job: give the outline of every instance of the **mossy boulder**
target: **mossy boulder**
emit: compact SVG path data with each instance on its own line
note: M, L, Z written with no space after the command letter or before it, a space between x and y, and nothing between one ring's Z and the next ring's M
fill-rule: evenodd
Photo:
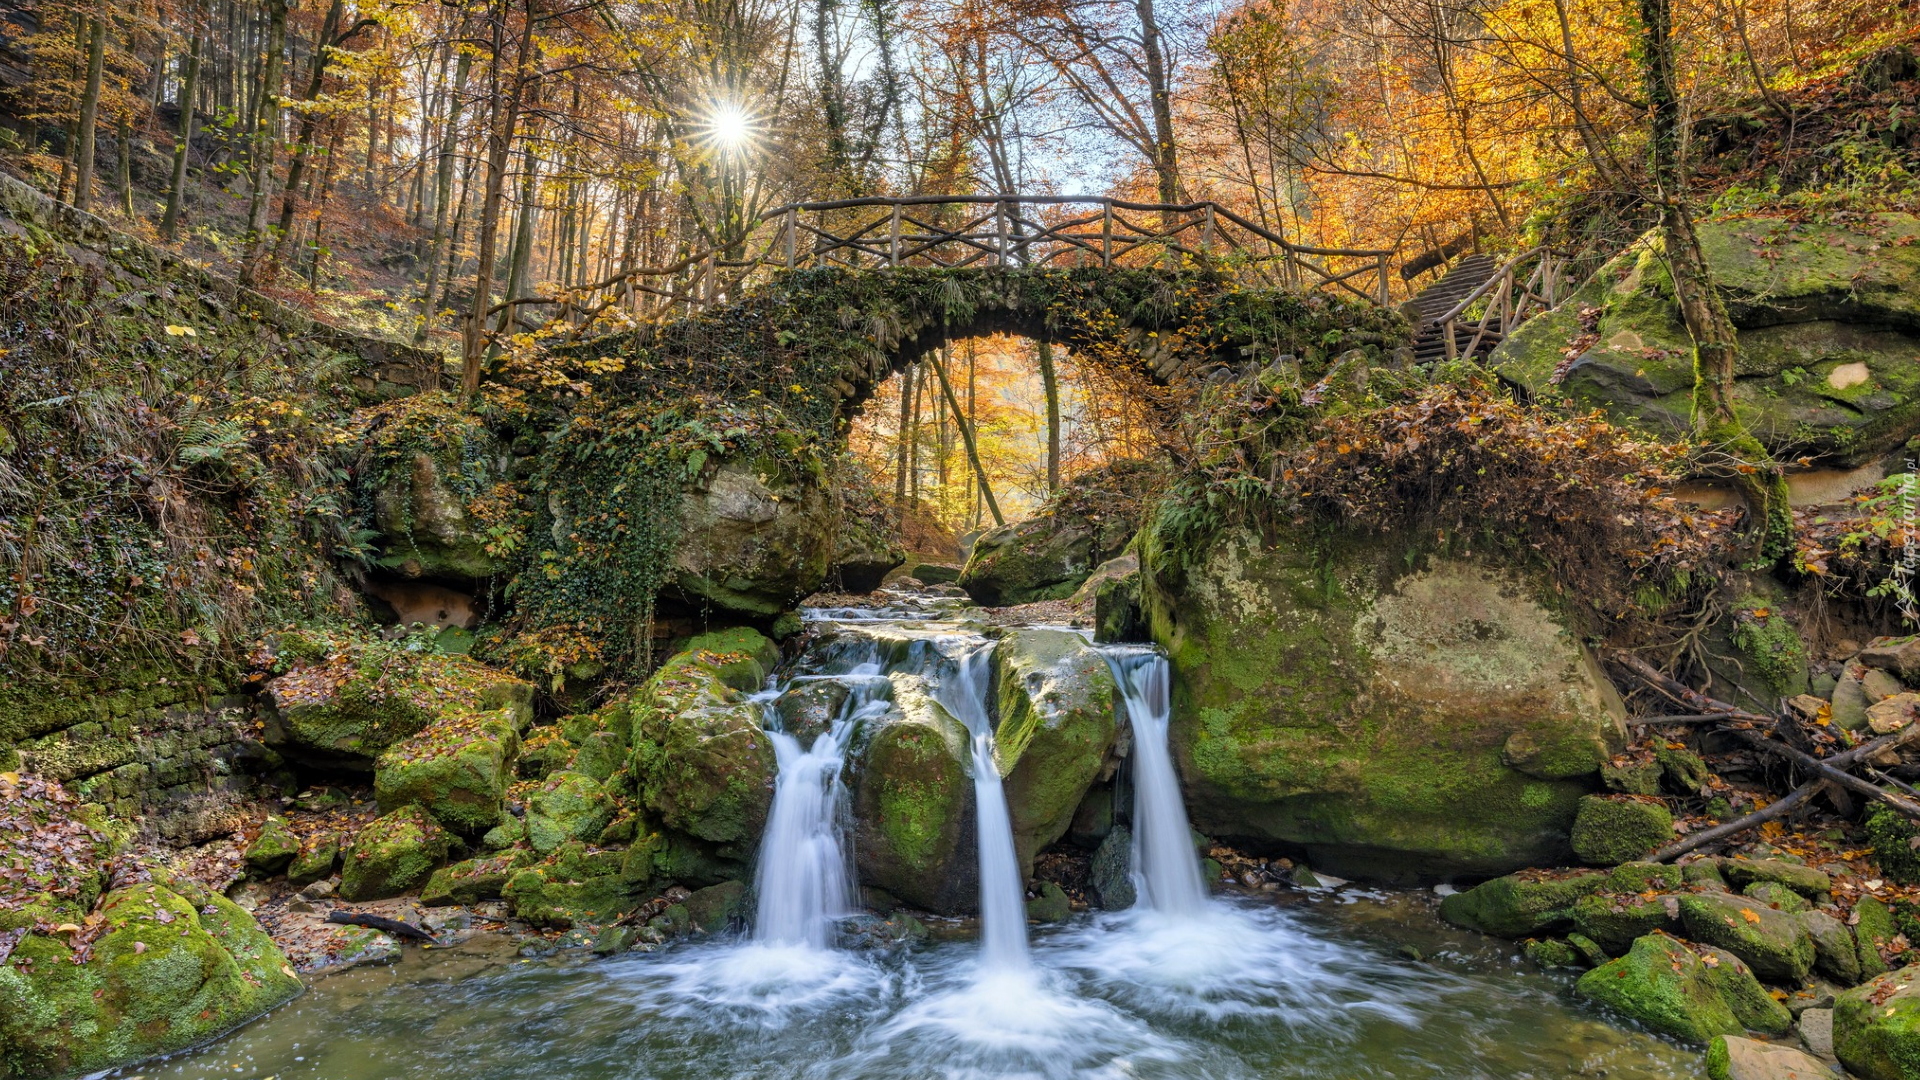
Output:
M507 458L502 447L476 415L448 394L421 394L372 409L362 414L362 450L356 473L362 504L370 507L379 567L404 576L468 584L480 582L510 569L505 546L492 532L507 525L514 495L504 476Z
M269 705L265 741L294 759L321 766L369 771L381 753L443 720L455 722L481 715L511 716L511 727L523 729L531 715L532 685L467 658L413 650L417 642L312 639L285 642L286 651L298 650L288 670L267 685L264 697Z
M499 823L502 800L510 782L521 733L530 718L523 702L517 699L491 709L462 707L476 702L448 703L434 722L420 732L387 748L375 763L375 793L383 812L410 804L422 806L445 827L469 835L484 832Z
M525 865L530 857L523 852L509 852L452 864L435 870L421 891L421 903L425 906L471 905L482 901L501 898L503 889L515 871Z
M1717 1035L1742 1033L1745 1029L1715 983L1713 969L1681 941L1655 933L1636 940L1626 955L1593 969L1579 979L1575 990L1581 995L1664 1034L1693 1043L1704 1043Z
M1790 1046L1767 1043L1732 1035L1715 1036L1708 1048L1706 1060L1708 1076L1713 1080L1826 1080L1834 1074L1824 1063L1806 1052Z
M1853 913L1853 927L1858 949L1860 970L1862 978L1871 978L1888 971L1888 965L1882 954L1882 950L1890 949L1901 932L1893 913L1887 904L1873 896L1863 896L1856 902Z
M601 925L612 921L636 907L636 888L625 871L627 851L592 847L577 841L568 841L538 863L514 871L500 890L514 916L537 926L564 929L579 925Z
M190 887L183 892L152 883L118 889L105 896L99 909L105 925L88 958L76 957L65 940L30 932L15 946L11 963L0 965L0 1074L19 1077L72 1075L93 1072L200 1044L257 1016L296 994L302 986L282 953L249 914L221 896Z
M1801 920L1790 914L1775 910L1751 898L1719 894L1703 894L1683 897L1679 904L1681 918L1689 939L1726 949L1748 963L1763 980L1796 984L1812 970L1815 954L1814 942Z
M1725 950L1695 943L1692 947L1707 967L1709 981L1718 990L1738 1021L1749 1030L1772 1035L1784 1034L1790 1030L1794 1021L1793 1013L1758 981L1751 967L1734 954Z
M852 692L846 683L832 679L797 681L781 694L774 704L780 717L782 730L794 736L803 747L809 746L839 718Z
M693 891L682 903L695 930L709 934L722 932L736 924L743 924L751 918L748 889L741 881L726 881Z
M1920 430L1920 313L1919 219L1908 213L1885 213L1854 222L1803 222L1755 216L1699 224L1701 247L1739 333L1740 356L1735 401L1746 425L1775 454L1788 459L1806 455L1846 468L1880 457ZM1667 437L1684 437L1692 428L1692 342L1680 320L1657 229L1615 258L1555 311L1521 326L1488 360L1501 376L1539 396L1566 396ZM1599 310L1592 338L1555 383L1569 346L1583 338L1582 311Z
M1115 825L1096 850L1091 860L1089 870L1089 883L1102 908L1110 911L1123 910L1133 906L1139 897L1132 876L1132 834L1125 825Z
M1595 942L1610 956L1619 956L1626 952L1635 940L1655 931L1677 933L1680 929L1677 897L1665 895L1648 896L1606 892L1589 894L1576 901L1571 911L1574 928Z
M1570 837L1575 854L1588 865L1609 866L1639 859L1673 839L1673 817L1664 804L1654 800L1629 796L1589 796L1581 799Z
M526 794L524 823L529 844L540 854L550 853L567 841L591 841L597 838L614 818L615 802L598 781L582 773L563 771L549 777Z
M1003 637L993 656L997 701L996 758L1002 777L1022 876L1030 876L1033 856L1065 834L1084 795L1107 768L1116 737L1116 685L1106 661L1078 632L1028 628Z
M309 837L287 867L288 882L299 887L330 877L339 862L341 842L337 834L329 832L322 832Z
M283 818L269 815L264 821L258 834L244 851L243 858L249 872L257 877L268 878L284 872L301 852L301 842L292 832Z
M997 606L1065 599L1073 595L1098 566L1120 555L1138 526L1132 509L1138 498L1099 498L1099 494L1117 481L1115 476L1103 471L1075 479L1031 517L985 532L975 542L957 583L982 605ZM1146 475L1131 461L1119 473L1124 478Z
M425 884L434 869L444 862L451 846L451 838L432 816L419 806L407 806L382 816L360 830L344 853L340 896L350 901L374 900L400 895Z
M910 905L945 914L972 911L977 904L977 874L970 741L965 727L934 699L924 678L898 671L890 676L894 708L877 723L871 723L854 748L852 765L856 865L862 884L882 889Z
M1624 742L1621 705L1544 586L1525 572L1494 563L1421 555L1421 541L1404 534L1357 535L1278 527L1265 539L1235 527L1212 531L1200 550L1188 550L1187 518L1201 510L1168 501L1142 534L1143 600L1155 639L1166 649L1174 672L1172 749L1186 786L1194 826L1213 836L1301 847L1314 866L1344 876L1403 881L1497 873L1564 862L1576 807L1598 767Z
M1843 986L1851 986L1861 981L1862 975L1859 956L1859 945L1852 930L1837 918L1825 911L1813 910L1801 914L1801 920L1814 944L1816 970Z
M776 766L772 745L761 726L762 713L743 691L759 689L779 653L769 640L751 630L738 630L694 639L687 649L668 660L623 706L632 720L632 770L643 804L667 826L709 843L736 846L743 855L760 836L770 807Z
M1455 925L1502 937L1521 938L1572 925L1573 909L1581 899L1606 887L1606 875L1595 871L1550 872L1527 871L1487 881L1471 889L1444 897L1439 911L1443 919Z
M1909 1080L1920 1075L1920 984L1920 967L1907 967L1881 975L1837 997L1833 1020L1834 1053L1850 1072L1867 1080Z

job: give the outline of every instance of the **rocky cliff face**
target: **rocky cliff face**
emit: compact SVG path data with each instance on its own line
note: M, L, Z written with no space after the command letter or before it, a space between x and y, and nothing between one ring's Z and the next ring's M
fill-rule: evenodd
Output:
M1407 535L1357 537L1280 529L1268 540L1242 529L1223 532L1202 551L1174 550L1167 535L1150 525L1142 536L1143 600L1154 638L1168 650L1175 674L1173 740L1196 828L1213 835L1304 850L1314 865L1345 875L1402 881L1489 874L1563 859L1577 803L1601 764L1623 738L1621 706L1549 593L1519 569L1465 556L1423 554Z

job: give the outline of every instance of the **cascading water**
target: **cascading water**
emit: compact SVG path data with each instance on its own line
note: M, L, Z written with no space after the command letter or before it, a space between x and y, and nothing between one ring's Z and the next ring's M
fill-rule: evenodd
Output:
M1131 873L1139 905L1168 915L1194 916L1207 906L1206 890L1169 748L1170 698L1168 661L1150 648L1110 647L1102 650L1120 689L1134 735L1134 799Z
M955 660L936 691L935 697L970 733L975 796L981 904L983 968L990 970L1020 970L1029 965L1022 877L1014 847L1010 817L994 750L994 730L988 706L993 644L976 647Z
M869 649L857 655L842 674L798 677L757 696L767 717L767 731L775 749L778 773L767 829L762 841L756 884L758 902L753 937L757 942L824 949L832 944L833 921L856 912L853 875L845 844L846 790L841 773L847 741L861 721L886 709L885 680L878 660ZM804 748L796 735L784 731L775 703L783 689L806 682L831 680L845 684L849 693L829 727Z

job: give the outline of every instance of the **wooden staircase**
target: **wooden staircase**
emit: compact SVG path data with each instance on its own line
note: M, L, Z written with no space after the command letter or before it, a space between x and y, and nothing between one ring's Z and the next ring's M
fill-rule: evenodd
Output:
M1414 310L1418 328L1414 342L1415 362L1424 366L1447 358L1445 335L1440 319L1446 314L1493 279L1500 270L1500 263L1495 257L1481 252L1463 257L1437 282L1416 295L1409 303ZM1456 352L1466 342L1456 341Z

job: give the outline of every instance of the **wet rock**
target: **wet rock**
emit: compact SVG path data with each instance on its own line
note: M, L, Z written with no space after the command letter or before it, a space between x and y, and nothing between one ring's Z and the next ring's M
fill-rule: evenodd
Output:
M1851 1073L1867 1080L1909 1080L1920 1073L1920 986L1916 986L1920 968L1910 967L1886 973L1840 995L1835 1004L1832 1030L1835 1054Z
M1587 796L1580 801L1571 834L1573 851L1582 861L1591 865L1610 866L1640 858L1673 839L1673 818L1664 804L1632 797Z
M1052 882L1042 882L1038 889L1038 896L1025 902L1026 917L1029 921L1043 923L1063 922L1071 917L1072 911L1070 900L1060 886Z
M748 902L748 889L741 881L727 881L694 891L683 901L693 927L700 932L712 934L723 932L735 925L743 925L750 919L752 912Z
M1668 1036L1703 1044L1717 1035L1738 1034L1745 1030L1711 978L1713 970L1681 941L1662 935L1650 935L1637 940L1625 956L1601 965L1580 978L1576 986L1577 993Z
M1680 902L1681 917L1690 939L1726 949L1748 963L1762 979L1795 984L1811 972L1815 953L1813 940L1800 919L1745 898L1714 894L1683 897Z
M1522 947L1527 958L1538 967L1545 969L1585 967L1584 959L1569 942L1561 939L1528 939Z
M1572 631L1544 602L1548 589L1514 567L1444 558L1409 567L1407 537L1279 531L1268 538L1232 528L1216 533L1203 550L1187 550L1178 507L1161 506L1140 536L1143 608L1174 669L1173 749L1196 826L1211 834L1303 848L1312 863L1344 876L1406 881L1497 873L1566 862L1568 831L1588 780L1624 741L1618 702Z
M922 562L912 566L909 571L911 577L925 585L935 585L956 584L961 576L963 567L949 563L934 563Z
M1810 902L1786 886L1772 881L1755 881L1742 890L1742 895L1755 900L1772 908L1789 913L1807 912L1811 910Z
M630 950L644 941L645 935L640 927L612 925L604 928L596 935L590 948L594 954L603 956L619 954Z
M1712 1080L1830 1080L1833 1072L1815 1058L1797 1049L1782 1045L1765 1043L1737 1036L1723 1035L1715 1038L1709 1045L1707 1055L1707 1071Z
M1609 958L1608 952L1590 938L1576 931L1568 934L1566 941L1579 955L1586 967L1597 967L1608 962Z
M1867 708L1869 704L1864 687L1848 667L1838 678L1831 700L1830 719L1835 726L1848 731L1863 730L1867 724Z
M738 846L743 853L764 830L776 768L772 746L760 725L760 709L742 691L759 689L778 655L770 640L750 630L736 630L696 637L686 650L670 659L622 705L632 717L633 771L643 803L666 826L708 843Z
M1808 899L1820 899L1831 889L1831 879L1829 875L1815 868L1779 859L1752 860L1729 858L1720 861L1718 865L1726 881L1736 888L1744 888L1757 882L1771 882L1786 886Z
M452 840L431 816L415 805L395 810L369 824L356 834L345 852L340 896L352 902L399 896L425 883L434 869L445 861Z
M804 747L809 746L838 718L851 692L845 683L837 680L795 681L776 701L775 707L781 718L782 727Z
M64 935L27 934L13 947L11 963L0 968L0 1056L12 1076L65 1076L88 1073L197 1045L259 1015L300 991L300 982L283 954L250 915L225 898L185 883L173 888L150 883L112 890L98 904L103 925L88 962L77 964Z
M1132 907L1138 897L1131 877L1132 843L1131 833L1126 827L1116 825L1094 854L1089 870L1090 884L1103 910L1116 911Z
M1793 1020L1792 1012L1759 982L1750 966L1733 953L1711 946L1695 944L1694 949L1708 969L1708 979L1731 1009L1736 1019L1748 1030L1779 1036L1790 1030Z
M1125 555L1101 565L1082 587L1083 591L1092 588L1094 598L1094 639L1100 643L1139 642L1150 640L1151 633L1141 606L1140 591L1141 587L1137 556Z
M1033 856L1065 835L1082 798L1108 765L1116 738L1116 685L1105 658L1075 632L1028 628L1003 637L993 656L998 724L994 751L1002 777L1022 878L1031 876Z
M513 915L536 926L559 929L606 924L631 910L636 903L634 886L623 872L626 852L593 848L578 841L569 841L534 865L515 870L500 891Z
M243 857L250 874L262 878L275 876L288 868L300 851L300 841L289 829L284 819L270 815L263 823L259 834L245 850Z
M1605 874L1606 889L1611 892L1636 894L1652 891L1678 891L1687 883L1682 869L1671 865L1648 862L1635 861L1620 864Z
M1610 791L1631 795L1658 796L1664 770L1657 760L1627 760L1618 765L1611 763L1602 765L1600 771L1603 784Z
M922 909L944 914L972 911L977 904L977 863L975 852L970 740L964 727L933 699L923 678L898 672L891 677L895 711L867 733L853 760L854 852L860 879Z
M518 852L459 862L436 870L421 891L420 902L425 907L439 907L455 905L469 906L489 900L499 899L505 886L516 869L524 865L525 861Z
M1869 667L1896 672L1904 679L1920 681L1920 635L1910 635L1902 637L1876 638L1853 659Z
M1452 924L1502 937L1517 938L1572 924L1572 908L1581 898L1604 887L1607 878L1599 872L1575 872L1561 876L1529 872L1490 880L1472 889L1445 897L1440 905L1440 916Z

